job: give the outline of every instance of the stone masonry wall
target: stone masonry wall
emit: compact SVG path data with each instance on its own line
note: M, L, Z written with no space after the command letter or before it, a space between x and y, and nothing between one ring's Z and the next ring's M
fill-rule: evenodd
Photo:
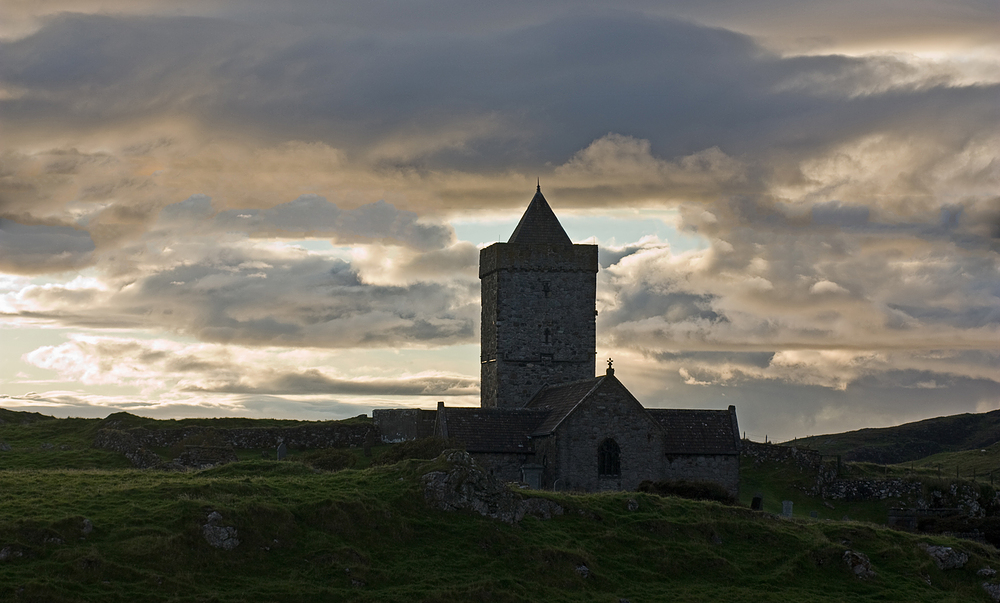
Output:
M474 460L490 474L504 482L520 482L522 478L521 473L522 464L534 462L534 455L499 453L470 453Z
M734 497L739 497L739 455L733 455L676 455L667 457L664 473L661 479L670 480L681 480L704 481L720 484Z
M821 495L825 498L850 501L881 500L892 498L901 498L921 495L924 486L920 481L899 479L837 479L823 485Z
M756 462L767 462L794 463L803 468L814 468L819 470L822 465L822 456L818 451L793 447L755 442L744 439L741 443L741 455L752 459Z
M557 489L589 491L610 490L634 490L643 480L661 480L664 469L664 446L662 430L632 401L624 387L615 379L606 379L599 388L582 406L572 413L556 431L556 453L558 457ZM598 472L598 447L607 437L613 437L620 448L620 477L599 477Z
M372 411L373 423L379 440L383 443L396 443L434 436L434 428L437 411L431 410L397 408L399 409L376 409Z
M221 443L237 449L258 449L273 448L283 441L289 448L342 448L363 446L367 434L375 429L371 423L349 423L330 422L291 427L224 429L207 428L194 426L180 429L151 430L143 428L135 428L125 431L102 429L95 440L95 447L121 451L126 449L168 447L188 438L211 432L217 435Z
M482 280L481 381L483 407L522 407L543 385L593 378L595 369L596 329L595 316L597 247L592 245L575 245L571 247L556 247L544 245L518 245L499 243L480 251L480 276Z

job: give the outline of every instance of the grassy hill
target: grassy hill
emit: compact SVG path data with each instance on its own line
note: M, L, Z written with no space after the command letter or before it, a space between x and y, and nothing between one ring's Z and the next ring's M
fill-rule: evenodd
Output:
M957 415L933 418L892 427L865 429L849 432L800 438L786 444L808 447L829 455L841 455L844 461L861 461L885 464L895 464L918 460L935 454L987 448L1000 440L1000 410L985 413Z
M385 601L747 601L990 601L975 571L986 566L1000 567L997 549L968 542L904 534L866 523L802 519L787 520L745 508L638 493L573 494L532 492L559 503L567 512L546 521L529 517L514 526L471 513L438 511L424 503L420 476L441 468L441 461L410 460L386 466L323 473L296 461L248 460L202 471L174 472L73 468L100 460L72 461L72 454L92 455L74 430L92 429L91 423L38 418L25 422L5 416L0 436L13 450L0 453L0 601L88 602ZM963 569L940 571L918 543L947 543L971 554ZM230 551L209 546L202 531L214 511L238 533L239 545ZM841 559L848 548L868 555L878 576L866 581L854 577ZM37 457L33 469L12 468L10 453Z

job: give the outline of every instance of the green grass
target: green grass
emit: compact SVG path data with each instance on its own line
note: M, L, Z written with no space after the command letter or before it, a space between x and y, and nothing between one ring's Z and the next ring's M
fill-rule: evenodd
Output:
M993 479L1000 485L1000 441L987 447L964 451L939 453L908 463L901 464L904 468L912 466L920 474L946 479L959 475L966 480L974 478L980 481L989 481L992 473Z
M826 455L841 455L845 461L867 461L889 464L910 462L936 454L966 450L979 450L1000 441L1000 410L975 414L970 413L933 418L891 427L862 429L856 431L799 438L786 444L815 449Z
M757 490L764 494L765 511L637 493L576 494L531 492L557 501L568 513L546 521L528 518L515 527L470 513L436 511L424 504L420 476L444 462L410 460L387 466L368 466L386 447L376 447L371 458L354 448L355 468L337 472L316 471L301 461L308 451L289 450L289 462L261 460L259 450L237 451L242 461L200 472L133 471L121 455L88 448L101 420L64 420L0 411L0 439L14 447L0 456L0 549L22 554L0 562L0 601L77 602L127 602L450 601L703 601L764 602L915 601L942 602L989 601L974 572L987 565L1000 568L997 549L972 543L896 532L870 523L838 521L842 516L882 523L887 503L835 504L831 510L802 492L815 477L788 465L744 463L741 495L746 504ZM223 524L238 528L241 544L233 551L214 550L204 540L201 527L212 510L223 514ZM958 547L972 555L966 568L941 573L917 544L934 541ZM868 554L879 576L865 583L851 576L841 557L848 548ZM781 500L795 501L795 519L778 519ZM83 533L84 517L94 525L92 533ZM628 511L628 499L639 501L638 511ZM576 569L583 564L591 571L585 579Z
M740 502L750 507L753 496L762 494L764 512L780 514L782 510L782 501L789 500L793 502L793 516L805 520L841 520L845 517L854 520L886 524L888 511L892 507L904 506L898 498L878 501L859 501L826 500L806 494L816 483L816 472L790 464L768 462L759 464L744 457L741 461L740 488ZM849 477L860 477L860 474L850 475L855 470L852 464L847 467ZM815 519L810 516L813 511L818 515Z
M317 474L299 463L248 461L199 472L177 473L126 471L0 471L0 545L20 549L25 556L0 563L0 600L49 601L471 601L614 601L621 597L636 601L987 601L974 570L1000 561L996 550L970 543L954 543L973 555L967 569L939 572L917 545L921 538L859 523L783 520L743 508L635 493L577 495L545 493L570 511L549 521L530 518L515 527L464 512L430 510L423 502L418 477L436 464L412 460L388 467ZM200 527L212 509L238 529L241 543L233 552L211 549L201 536ZM868 554L880 576L864 583L850 575L840 558L848 547ZM93 522L94 532L85 536L81 530L85 516ZM585 564L592 574L584 579L575 568ZM627 511L629 497L639 502L638 511Z

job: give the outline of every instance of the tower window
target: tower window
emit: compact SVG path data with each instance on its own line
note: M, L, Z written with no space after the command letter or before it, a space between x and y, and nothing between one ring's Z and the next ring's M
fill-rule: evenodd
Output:
M545 345L550 343L551 333L550 329L546 328L544 331L544 341Z
M604 476L617 477L621 475L620 464L620 448L614 439L609 438L602 441L598 448L598 472L600 476Z
M549 298L550 292L550 282L546 281L545 280L542 284L543 293L545 298Z

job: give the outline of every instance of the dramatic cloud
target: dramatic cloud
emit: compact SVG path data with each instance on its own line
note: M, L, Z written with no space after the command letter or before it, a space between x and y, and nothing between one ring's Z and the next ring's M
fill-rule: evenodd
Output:
M82 267L89 263L95 245L88 233L66 226L30 225L20 224L11 220L0 219L0 270L16 273L35 273L54 272Z
M5 118L0 161L0 326L36 332L12 341L0 387L21 407L148 409L147 414L235 412L324 416L324 402L341 414L383 402L427 404L427 395L475 402L478 307L478 247L507 237L539 178L547 197L575 238L600 242L599 353L614 355L634 392L651 405L714 407L737 402L742 424L774 437L1000 407L997 349L1000 334L1000 66L993 5L982 0L914 5L894 0L824 4L762 0L714 3L634 1L615 6L558 1L457 7L447 0L404 6L382 2L82 2L14 2L0 31L0 110ZM338 353L385 355L348 373L330 368ZM463 367L408 365L417 351ZM31 384L55 378L51 393Z

